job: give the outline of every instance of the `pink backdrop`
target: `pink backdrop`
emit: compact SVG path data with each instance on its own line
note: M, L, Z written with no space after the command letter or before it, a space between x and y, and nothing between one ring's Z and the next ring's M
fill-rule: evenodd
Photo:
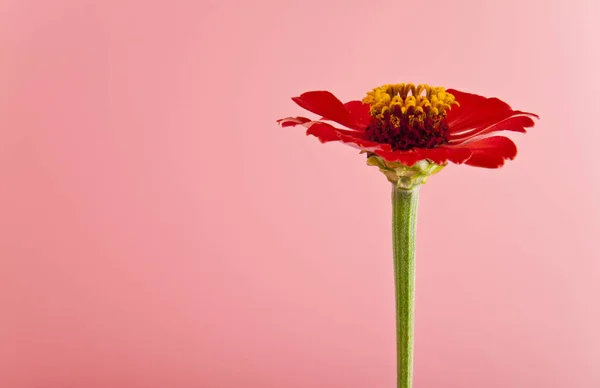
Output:
M422 188L419 227L415 388L596 388L600 386L600 310L599 183L597 169L598 113L600 8L596 0L473 0L413 2L304 0L299 2L0 0L0 384L4 388L337 388L394 387L395 367L389 185L354 149L338 145L322 145L296 128L277 128L276 118L305 113L288 98L311 89L330 89L345 100L362 97L371 87L390 82L425 82L501 97L517 108L539 113L542 119L528 135L515 137L521 154L498 172L452 165Z

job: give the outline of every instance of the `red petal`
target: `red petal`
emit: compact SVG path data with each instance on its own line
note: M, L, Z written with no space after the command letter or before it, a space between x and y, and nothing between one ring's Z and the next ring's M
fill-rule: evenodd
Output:
M415 150L403 151L379 150L373 151L387 161L392 162L399 162L410 167L419 161L427 158L422 156L419 149L413 149Z
M365 139L365 135L357 132L336 128L327 123L319 122L312 122L305 134L315 136L323 143L334 141L340 141L360 149L374 152L376 150L387 150L391 151L391 147L387 144L378 143Z
M386 160L391 162L395 161L410 166L421 160L428 159L438 164L442 164L448 161L459 164L463 163L471 157L471 152L468 148L452 147L447 147L441 146L436 148L426 149L415 149L408 151L394 151L390 152L380 151L374 151L380 156Z
M331 93L327 91L312 91L301 94L303 95L291 99L303 108L321 116L328 120L334 121L349 128L363 131L366 127L366 125L356 120L354 116L342 102Z
M362 139L366 139L366 133L364 132L350 130L337 128L331 126L330 124L319 121L313 121L304 117L289 117L287 118L276 120L282 127L286 127L300 125L310 128L317 124L323 124L334 128L337 132Z
M529 116L514 116L516 117L511 117L488 127L459 133L450 134L450 143L459 143L474 137L488 134L493 132L505 130L519 132L526 132L525 128L534 127L534 121Z
M301 125L308 128L305 134L315 136L323 143L334 141L340 141L364 150L372 151L377 150L384 150L391 151L391 147L387 144L383 144L371 141L366 138L367 134L365 132L361 132L336 128L327 123L316 121L312 121L303 117L289 117L276 121L283 127Z
M429 159L438 164L444 163L448 161L458 164L464 163L471 155L471 151L467 148L455 147L457 148L450 147L440 146L435 148L429 149L421 149L422 155Z
M539 118L534 114L526 112L512 110L510 106L497 98L488 98L474 94L467 93L452 89L446 91L453 94L460 106L455 106L447 112L447 120L451 133L455 133L462 132L466 130L486 128L499 122L514 116L521 115L525 115Z
M517 149L514 143L509 138L499 136L484 138L461 146L468 148L472 152L472 156L466 161L466 165L489 168L496 168L501 167L504 163L505 159L514 159L517 153Z
M369 125L372 119L370 112L370 104L365 104L361 101L355 101L357 100L344 103L344 105L354 120L358 123L365 128ZM321 117L320 120L330 120L326 117ZM363 130L357 129L362 132Z
M277 120L277 124L278 122L282 127L286 127L300 125L311 121L312 120L304 117L288 117L286 118Z
M354 119L358 123L365 128L369 125L372 119L370 112L370 105L366 104L361 101L350 101L344 104L344 105Z

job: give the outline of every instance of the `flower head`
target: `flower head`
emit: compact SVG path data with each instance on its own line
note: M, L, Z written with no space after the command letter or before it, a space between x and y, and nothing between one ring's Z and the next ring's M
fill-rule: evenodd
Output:
M498 98L488 98L451 89L426 85L400 84L389 84L372 89L363 100L343 103L328 91L310 91L292 99L299 106L322 117L317 120L301 117L290 117L278 120L283 127L301 125L308 128L307 135L314 135L322 142L340 141L360 149L368 155L369 164L379 166L384 173L391 169L397 177L400 171L418 171L426 176L441 169L436 166L444 166L449 162L487 168L500 168L506 159L514 159L517 152L515 144L507 137L495 135L500 131L526 132L525 128L532 127L534 123L532 117L538 118L536 114L514 110ZM346 128L337 128L328 122L336 123Z
M383 143L389 144L393 150L410 150L414 148L431 148L448 142L449 130L445 117L447 111L453 104L457 104L452 94L448 93L441 87L431 87L427 85L398 84L394 85L384 85L375 89L367 94L362 102L370 106L369 113L373 119L371 123L366 129L370 139Z

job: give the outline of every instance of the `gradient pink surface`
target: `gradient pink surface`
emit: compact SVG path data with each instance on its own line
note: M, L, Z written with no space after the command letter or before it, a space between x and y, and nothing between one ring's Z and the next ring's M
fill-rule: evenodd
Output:
M276 118L306 113L289 99L307 90L328 89L344 100L361 98L371 87L390 82L428 82L504 99L516 108L539 113L542 118L526 136L515 136L520 155L499 171L451 165L421 189L418 235L415 388L596 388L600 386L600 281L600 186L597 170L598 124L600 7L596 1L471 0L414 2L314 1L289 2L1 0L0 9L0 388L212 388L243 387L280 388L395 387L395 361L390 186L354 149L338 144L323 145L297 128L278 128Z

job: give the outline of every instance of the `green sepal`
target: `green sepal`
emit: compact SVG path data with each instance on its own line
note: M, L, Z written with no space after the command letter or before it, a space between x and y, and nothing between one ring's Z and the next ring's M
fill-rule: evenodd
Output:
M375 154L367 151L363 151L360 153L367 153L367 164L371 166L376 166L385 175L389 182L395 184L397 188L405 190L410 190L419 185L426 183L428 178L442 170L448 163L437 164L427 159L419 161L412 166L408 166L398 162L390 162Z

